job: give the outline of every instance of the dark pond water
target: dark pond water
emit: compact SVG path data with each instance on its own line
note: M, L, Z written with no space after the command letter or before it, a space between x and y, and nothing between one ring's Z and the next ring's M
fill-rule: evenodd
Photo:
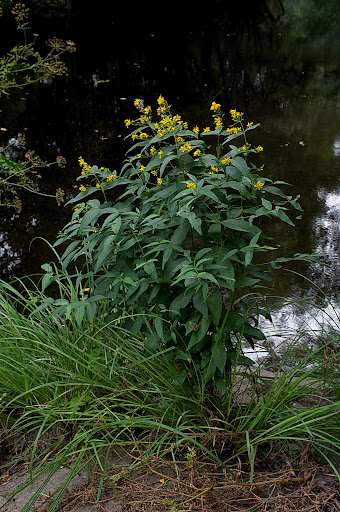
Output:
M53 160L62 154L68 161L66 169L52 168L42 172L41 192L52 193L59 187L65 190L67 200L75 194L75 180L79 172L77 160L80 155L88 162L113 169L120 166L126 149L124 141L124 119L134 115L133 101L135 97L144 98L147 104L154 104L159 94L163 94L176 112L191 123L205 126L211 122L210 104L217 100L227 112L231 108L241 109L249 120L262 123L256 134L256 142L264 147L263 159L267 176L292 183L292 194L301 194L303 213L296 218L296 228L276 224L273 234L281 245L281 254L290 256L297 252L316 252L324 254L325 266L315 265L290 266L318 285L336 305L338 296L340 276L339 250L340 228L340 38L339 30L340 6L338 1L304 0L260 2L212 2L206 13L188 6L161 12L152 2L143 11L131 12L129 6L117 13L112 2L98 2L87 11L80 2L58 2L72 7L69 12L42 10L46 2L32 2L32 30L38 32L42 41L53 35L75 41L78 51L66 59L70 75L18 91L1 102L1 138L2 145L19 132L24 132L30 147L46 160ZM40 271L40 264L52 260L53 254L41 237L53 243L58 232L69 219L70 210L40 196L26 195L23 199L23 210L20 216L9 210L1 209L0 228L0 276L6 280ZM279 273L275 293L288 298L298 298L315 289L309 282L289 273ZM295 309L278 313L278 319L295 318ZM17 35L13 31L3 44L8 46Z

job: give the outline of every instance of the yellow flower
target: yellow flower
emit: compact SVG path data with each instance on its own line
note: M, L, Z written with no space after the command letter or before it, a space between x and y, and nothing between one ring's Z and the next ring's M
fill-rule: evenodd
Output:
M157 100L158 105L160 105L160 106L164 105L165 101L165 99L164 98L161 94Z
M179 136L177 137L176 138L176 142L180 143L178 142L184 142L185 140L183 137Z
M258 181L255 185L254 183L254 187L258 189L259 190L261 190L264 185L264 183L262 183L259 179Z
M141 99L136 98L134 101L134 106L137 107L140 105L141 101Z
M138 138L138 134L134 133L136 134L132 134L131 138L133 139L131 140L134 140Z
M188 182L185 184L187 185L185 186L193 191L196 186L196 185L197 184Z
M165 479L163 478L162 478L158 481L163 484L165 483Z
M211 166L211 170L217 173L219 172L219 171L218 167L215 166Z
M157 184L160 185L161 185L163 180L161 179L163 178L157 178Z
M124 122L127 128L132 124L132 121L129 119L125 119L125 121Z
M158 172L156 170L152 170L151 173L152 174L155 176L157 176Z
M163 152L161 149L158 153L160 160L162 158Z
M143 165L141 165L140 168L141 171L144 171L145 170L145 166Z
M156 151L156 150L155 146L151 146L150 150L150 154L153 155Z
M252 122L248 122L247 124L247 128L248 128L252 127L254 123Z
M139 137L141 139L145 139L149 137L149 135L145 132L140 132Z
M201 154L201 150L199 149L197 149L193 154L193 156L199 156Z
M100 183L97 182L96 184L96 188L100 189L101 187Z
M88 174L89 170L91 169L91 165L90 165L84 161L85 160L81 157L79 157L78 160L79 164L82 169L81 174L84 175Z
M87 190L85 186L83 185L82 184L79 188L80 191L85 192Z
M198 136L200 132L200 130L198 126L195 126L192 131L194 132L197 137L198 137Z
M222 127L223 127L222 119L220 117L216 117L214 121L215 124L217 128Z
M222 106L214 101L211 106L210 109L211 110L215 112Z
M186 151L190 151L191 149L191 145L188 143L185 144L181 146L180 147L179 149L184 153Z
M117 175L116 175L110 174L112 175L109 175L106 179L107 182L113 181L117 179Z
M230 112L231 116L234 122L235 121L240 121L243 115L243 112L239 112L235 109L231 109Z
M226 158L222 160L222 164L227 165L225 166L230 165L231 161L231 158L229 157L227 158Z
M227 131L228 135L236 134L240 132L241 130L241 128L239 127L233 127L231 128L227 128Z
M207 133L211 131L210 127L205 127L203 131L203 133Z
M142 156L142 155L140 152L138 155L137 153L137 157L139 160Z
M263 147L259 145L259 146L254 149L258 152L259 152L263 151Z
M151 107L150 106L146 106L144 110L145 114L149 114L151 111Z
M158 115L162 115L164 111L165 113L166 109L166 106L164 105L161 106L157 108L157 113Z

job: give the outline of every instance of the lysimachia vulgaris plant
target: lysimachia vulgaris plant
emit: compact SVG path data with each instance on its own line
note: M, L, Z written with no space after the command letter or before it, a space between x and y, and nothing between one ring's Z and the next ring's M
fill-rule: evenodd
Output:
M232 109L230 126L225 128L222 107L214 101L211 106L214 127L201 130L196 126L191 129L178 115L172 115L171 106L159 95L156 121L150 107L135 99L139 119L125 121L132 145L120 172L89 165L81 158L80 193L69 202L76 204L71 222L66 225L55 245L69 243L62 257L64 269L80 258L85 261L84 270L77 278L88 287L87 295L72 303L59 301L59 312L74 310L80 322L85 318L92 321L96 313L97 300L107 299L108 320L142 334L145 341L145 350L151 353L166 350L181 363L186 361L221 393L225 394L232 361L248 362L236 348L244 341L252 345L265 337L258 327L259 314L270 318L269 312L254 297L256 288L271 280L269 269L288 259L282 258L255 265L253 261L259 252L273 253L274 247L262 243L266 238L258 224L265 217L293 224L285 212L289 206L301 210L297 199L287 195L278 187L285 182L272 182L251 159L258 161L262 146L252 147L247 140L248 132L260 125L250 122L245 125L243 112ZM44 288L56 279L50 266L43 266L48 271L43 280ZM214 151L205 141L217 139ZM184 370L177 379L181 382L188 376ZM296 254L294 259L307 259L307 255ZM237 139L242 141L240 145L234 145Z

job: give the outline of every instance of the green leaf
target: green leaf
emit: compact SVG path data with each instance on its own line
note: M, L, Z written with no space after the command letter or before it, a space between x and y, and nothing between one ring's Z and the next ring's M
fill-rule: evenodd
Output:
M92 223L93 224L99 218L100 214L100 210L97 208L91 208L91 210L87 211L84 215L81 220L80 227L80 229L83 229Z
M161 318L157 317L154 321L154 326L156 330L158 336L160 340L164 340L163 322Z
M157 271L155 265L153 261L149 261L144 265L144 269L147 274L150 275L153 280L157 281L158 277Z
M89 322L92 323L93 323L94 318L97 310L97 306L95 302L90 303L86 304L86 316Z
M204 279L206 279L214 283L218 286L219 284L215 277L210 273L206 272L200 272L197 274L197 278Z
M189 290L189 291L184 292L179 295L172 301L170 305L170 309L173 310L178 311L183 308L186 307L192 298L194 292L193 290Z
M212 352L212 358L217 368L223 373L225 369L227 359L227 355L226 348L224 342L220 339L214 344Z
M268 210L272 210L272 203L269 201L263 198L261 198L262 205Z
M247 266L252 262L253 256L253 250L248 250L245 254L245 266Z
M44 293L45 289L53 282L57 279L58 276L56 276L50 272L44 275L42 280L41 287L42 293Z
M207 316L208 314L208 307L205 300L202 295L202 288L201 288L194 294L193 299L193 303L196 310L200 312L203 316Z
M204 195L211 198L212 199L217 203L219 204L220 202L219 198L212 192L212 190L207 187L201 187L197 192L196 196L199 197L203 195Z
M235 287L235 288L246 287L250 287L256 284L260 281L259 279L255 279L244 276L240 276L236 278Z
M144 343L144 347L146 351L151 353L153 354L157 352L158 348L158 342L154 334L152 332L146 339Z
M282 209L276 208L278 209L273 210L272 213L274 215L279 218L283 221L292 226L296 226L294 224L287 215Z
M221 290L215 289L206 299L207 304L212 317L213 322L216 327L219 324L221 316L223 303L222 300L222 295L220 291Z
M252 225L248 222L242 219L231 219L220 222L224 225L224 226L228 228L233 230L247 232L255 234L259 232L260 231L257 227Z
M208 231L209 236L213 238L214 239L220 238L221 234L221 224L213 223L215 224L210 225Z
M106 259L110 254L113 250L112 245L115 239L115 235L110 235L105 238L105 239L100 245L97 251L96 252L96 258L95 262L96 262L95 266L94 271L97 272Z
M186 237L189 230L189 223L185 223L181 222L181 225L176 228L176 229L170 240L170 244L172 247L177 246L181 246Z
M85 312L85 305L82 303L78 303L74 309L74 315L77 323L80 328L81 326L84 318Z
M264 186L262 190L266 192L268 192L274 195L277 195L285 199L287 199L287 197L285 193L275 186L267 185L268 186Z
M164 252L163 254L162 265L162 270L164 270L165 266L171 255L173 251L173 247L172 246L168 246Z
M206 317L203 317L197 330L193 331L189 342L188 349L189 350L199 343L206 334L210 325L211 321L211 317L210 315Z

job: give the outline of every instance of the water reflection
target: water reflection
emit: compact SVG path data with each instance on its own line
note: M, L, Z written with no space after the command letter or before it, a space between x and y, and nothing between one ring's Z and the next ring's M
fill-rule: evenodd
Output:
M318 341L329 342L340 347L340 308L338 303L329 300L325 297L323 303L319 300L319 305L310 302L303 302L299 296L295 303L287 304L272 313L272 322L265 320L261 321L259 327L265 335L269 343L260 343L253 349L247 346L244 349L244 353L256 363L259 363L273 352L277 354L284 353L288 346L301 343L308 344L311 348L317 346Z
M304 212L293 230L278 224L272 234L282 245L282 255L290 256L297 252L320 252L325 254L328 266L315 265L307 269L308 276L332 295L336 293L340 273L338 251L340 236L339 190L334 191L334 183L338 178L340 166L340 110L340 86L338 60L340 41L338 32L339 6L337 2L327 2L320 12L317 2L286 0L284 13L279 9L274 13L275 23L268 18L258 18L258 3L249 2L251 12L244 8L244 20L236 2L219 2L223 16L198 20L183 29L184 38L172 29L165 37L159 26L143 26L143 32L130 30L128 42L126 36L126 20L116 18L113 31L111 15L116 15L112 6L104 20L98 8L90 12L80 6L78 15L57 27L50 21L43 27L48 36L56 29L67 38L76 40L78 51L69 63L70 74L67 80L57 79L39 84L2 102L2 124L11 138L26 127L27 139L43 160L54 161L57 153L66 157L68 164L66 171L47 170L42 179L46 193L53 193L58 186L64 189L68 197L75 192L75 179L79 171L77 160L81 154L87 161L116 169L124 157L125 147L121 134L124 119L136 115L132 105L134 97L143 97L150 103L162 92L182 117L202 126L209 125L211 120L209 108L213 99L223 103L226 110L237 107L263 126L256 142L264 146L265 170L271 178L284 180L294 185L293 194L301 194ZM34 236L46 236L52 243L57 233L68 220L69 212L49 201L28 196L20 221L1 211L0 228L0 273L5 279L39 270L41 264L53 257L41 242L30 243ZM276 313L276 322L294 326L304 321L293 308ZM294 280L289 275L279 276L280 294L286 297L298 297Z
M340 250L340 188L330 192L320 187L317 193L324 206L320 215L314 219L315 247L316 252L324 255L325 267L316 266L316 270L322 274L324 279L333 280L333 288L335 292L339 283L340 275L340 260L339 256Z
M339 157L340 155L340 134L335 140L333 144L333 152L335 157Z

